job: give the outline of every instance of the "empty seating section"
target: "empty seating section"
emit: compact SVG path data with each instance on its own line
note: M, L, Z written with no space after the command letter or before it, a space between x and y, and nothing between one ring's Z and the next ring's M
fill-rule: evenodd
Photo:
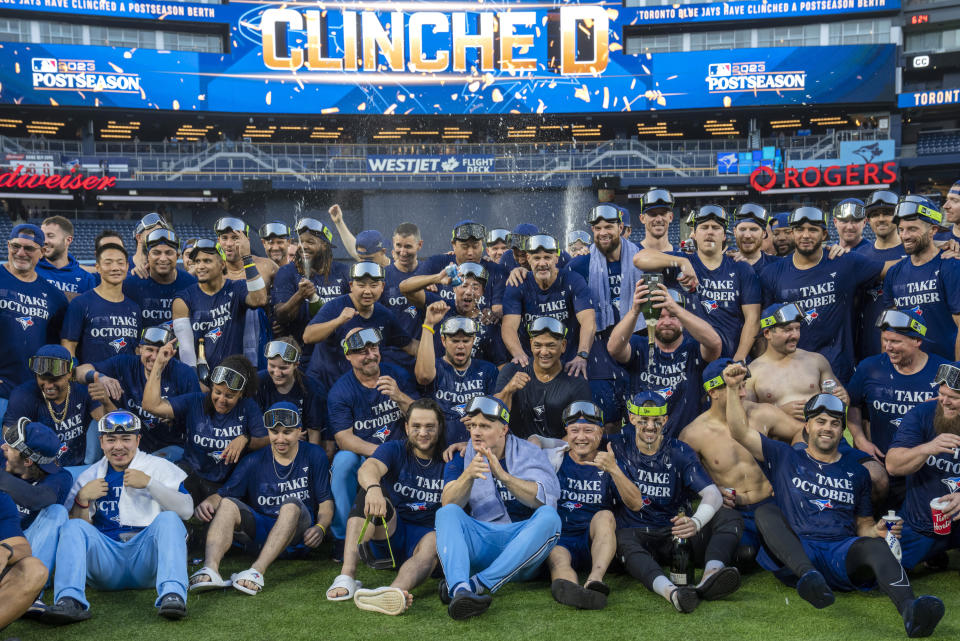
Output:
M953 153L960 153L960 130L953 130L951 131L927 132L919 133L917 147L917 154L921 156L925 155L929 155Z

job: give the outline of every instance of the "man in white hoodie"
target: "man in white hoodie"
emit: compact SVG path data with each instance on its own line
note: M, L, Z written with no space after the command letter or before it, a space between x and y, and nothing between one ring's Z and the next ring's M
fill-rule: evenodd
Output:
M100 443L105 457L81 474L67 499L72 518L62 527L54 583L56 604L48 609L43 620L57 625L90 619L89 604L84 595L85 582L100 590L115 590L156 586L159 595L156 604L161 616L175 621L186 616L187 567L186 560L186 530L182 522L191 516L193 509L192 499L182 484L185 473L167 460L138 451L142 423L136 415L124 410L106 414L99 422Z

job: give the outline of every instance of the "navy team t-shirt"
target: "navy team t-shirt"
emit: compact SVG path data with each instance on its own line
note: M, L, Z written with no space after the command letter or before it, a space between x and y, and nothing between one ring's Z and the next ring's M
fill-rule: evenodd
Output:
M90 363L107 359L118 354L134 354L139 339L141 324L141 310L135 302L126 297L120 302L107 301L94 289L81 294L68 303L60 338L77 342L76 357L80 363Z
M328 423L331 436L335 436L339 432L352 429L355 436L369 443L379 445L387 441L399 439L405 435L405 418L397 403L376 389L362 385L352 370L342 376L331 388L327 399L329 419ZM414 399L418 397L414 383L405 371L386 363L380 363L380 375L393 377L400 390L408 396Z
M179 295L189 308L189 318L196 343L200 338L204 338L205 356L211 371L227 356L244 353L243 340L247 306L245 300L248 293L246 282L239 280L225 280L220 290L211 296L202 291L199 284L188 287Z
M624 367L630 376L630 389L634 392L649 389L657 392L667 399L668 420L664 427L664 437L677 437L682 429L696 418L703 410L700 381L706 364L701 354L701 345L691 336L684 332L680 345L671 352L665 352L655 346L653 363L649 365L649 344L646 335L633 335L630 339L630 359Z
M610 476L597 467L575 462L568 451L564 456L557 474L560 486L560 493L557 506L562 525L561 534L567 536L581 534L589 530L591 520L596 513L602 510L612 510L614 506L614 485Z
M474 397L494 394L497 379L499 372L494 364L478 359L472 359L468 367L462 371L458 370L443 358L436 358L435 363L436 375L433 382L420 388L424 395L432 396L436 400L444 414L447 445L466 441L469 437L468 431L462 421L466 407Z
M134 274L129 274L125 279L122 286L123 294L139 306L141 313L141 327L145 328L159 325L172 320L172 302L188 287L197 283L197 278L181 267L177 267L176 277L172 283L160 283L150 277L142 278Z
M939 254L925 264L914 266L908 257L889 268L884 281L883 298L884 306L913 311L920 315L927 328L927 336L931 342L928 350L953 361L957 328L952 316L960 313L960 261L953 259L943 260Z
M406 438L387 442L379 445L372 456L386 466L388 470L379 483L400 517L406 522L430 528L434 527L435 514L441 505L441 495L444 483L444 463L436 458L429 460L421 459L408 451Z
M54 430L61 442L61 447L57 461L61 466L75 466L83 464L86 451L86 435L91 419L90 412L101 406L99 402L91 399L86 386L74 382L70 383L69 395L64 403L51 402L52 413L47 407L47 403L35 381L29 381L15 388L11 394L3 421L3 425L15 425L18 419L24 416L48 426ZM63 417L63 420L56 420L52 414Z

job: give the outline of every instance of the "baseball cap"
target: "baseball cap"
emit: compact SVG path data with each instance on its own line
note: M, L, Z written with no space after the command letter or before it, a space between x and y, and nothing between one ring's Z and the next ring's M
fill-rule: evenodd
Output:
M45 237L41 228L33 224L19 224L14 226L9 237L10 240L19 239L23 239L32 240L42 247L45 242Z
M702 383L705 391L709 391L713 389L717 389L725 385L722 375L723 370L730 364L736 362L734 359L727 357L721 357L708 364L704 370L702 376ZM746 378L750 377L749 368Z
M35 463L39 469L49 474L56 473L62 468L55 462L63 445L53 429L39 422L32 422L27 418L21 418L16 424L5 427L3 431L3 439L8 445L22 454Z
M63 360L72 361L72 357L69 351L61 345L53 344L48 344L39 348L33 357L42 357L55 358Z
M854 198L848 198L842 200L836 204L833 210L833 216L835 220L863 220L865 217L864 201Z
M356 238L356 251L361 255L371 255L383 250L383 236L378 230L366 230L359 233Z
M780 325L803 321L804 315L795 303L788 303L782 302L770 305L762 311L760 318L760 331Z
M666 416L668 412L666 398L662 395L654 391L648 390L638 392L627 400L627 409L629 413L640 416ZM652 403L652 405L644 405L648 403Z
M265 426L269 429L274 429L280 427L294 428L300 426L301 422L298 408L294 403L287 401L280 401L270 406L264 413L263 418Z
M486 233L485 227L481 224L471 220L467 219L458 222L454 227L451 237L453 241L478 240L482 241L485 237Z
M530 223L520 223L513 229L512 234L517 234L521 235L528 236L539 234L539 230L537 226Z
M771 230L789 227L789 213L783 212L771 216L769 220L769 225Z
M926 338L927 328L923 321L921 315L912 309L889 309L883 311L877 319L876 326L881 329L895 332L909 337L923 340Z

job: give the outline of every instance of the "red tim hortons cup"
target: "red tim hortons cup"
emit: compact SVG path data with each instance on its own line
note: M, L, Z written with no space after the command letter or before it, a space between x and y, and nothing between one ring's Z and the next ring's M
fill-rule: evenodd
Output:
M951 520L946 517L944 510L947 504L938 498L934 498L930 503L934 532L939 535L947 535L951 533Z

